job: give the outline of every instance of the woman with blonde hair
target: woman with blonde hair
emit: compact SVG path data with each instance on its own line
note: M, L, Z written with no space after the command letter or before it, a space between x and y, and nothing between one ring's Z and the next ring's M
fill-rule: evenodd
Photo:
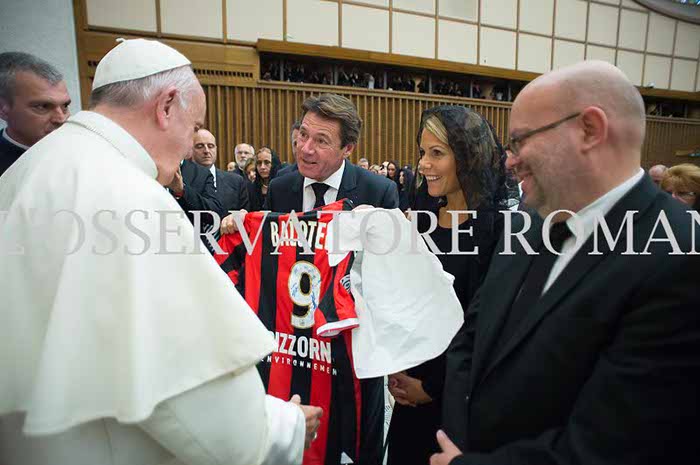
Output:
M661 189L671 194L674 198L691 207L696 211L700 211L700 167L690 163L686 163L671 167L665 173L660 185Z

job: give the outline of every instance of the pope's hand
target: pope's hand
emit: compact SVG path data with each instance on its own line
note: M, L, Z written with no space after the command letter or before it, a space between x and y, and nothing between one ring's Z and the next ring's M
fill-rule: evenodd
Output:
M180 168L178 168L171 182L167 187L176 195L181 196L184 190L184 184Z
M462 454L462 453L442 430L437 431L437 441L442 451L441 453L433 454L430 459L430 465L449 465L454 458Z
M220 229L221 235L228 234L232 234L238 231L238 227L234 220L234 214L230 214L222 219ZM241 215L244 216L249 212L243 209L239 211Z
M304 414L306 423L305 450L309 448L311 442L316 438L318 429L320 425L320 419L323 414L323 409L319 407L301 405L301 400L299 395L295 394L291 398L290 402L298 405Z

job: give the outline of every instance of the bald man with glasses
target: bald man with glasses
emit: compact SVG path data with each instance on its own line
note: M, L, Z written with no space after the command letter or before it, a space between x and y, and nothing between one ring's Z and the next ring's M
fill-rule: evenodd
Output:
M431 457L430 465L531 465L580 464L617 465L686 462L689 457L700 457L700 447L695 430L700 394L700 294L696 285L700 256L686 254L697 247L692 238L700 238L700 227L679 203L660 191L640 166L646 114L640 93L616 67L602 62L584 62L540 76L525 87L514 102L510 118L507 165L520 179L526 205L546 221L529 221L513 211L512 233L523 231L523 241L511 240L509 253L502 238L484 282L469 306L464 325L447 351L443 420L444 430L436 433L442 452ZM658 239L672 235L674 241Z

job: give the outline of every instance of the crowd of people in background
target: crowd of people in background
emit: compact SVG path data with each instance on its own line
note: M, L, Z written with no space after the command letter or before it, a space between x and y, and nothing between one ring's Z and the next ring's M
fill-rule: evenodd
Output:
M655 184L674 198L696 211L700 212L700 167L690 163L683 163L669 168L664 165L655 165L649 169L649 174Z
M397 69L379 69L369 65L365 66L359 65L351 67L309 63L300 63L273 59L264 63L261 75L262 80L312 84L331 85L371 89L379 89L470 98L504 101L512 100L513 95L509 95L507 83L496 81L487 86L485 81L442 75L416 75ZM487 90L482 92L482 86Z

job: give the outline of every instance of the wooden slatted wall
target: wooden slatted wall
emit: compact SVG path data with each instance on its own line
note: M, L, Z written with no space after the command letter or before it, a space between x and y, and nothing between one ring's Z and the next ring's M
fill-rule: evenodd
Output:
M364 123L359 144L352 157L353 162L363 156L373 163L394 159L402 165L409 164L415 166L417 157L416 134L422 110L441 104L456 104L468 106L484 115L495 127L500 138L504 140L507 132L510 104L485 100L466 99L409 93L299 84L259 82L257 87L208 84L204 84L208 106L208 126L217 136L219 148L219 163L222 167L233 159L233 148L237 143L246 142L258 148L264 144L274 149L284 161L291 161L290 126L300 116L302 102L310 95L325 92L335 92L346 96L354 102ZM671 165L688 161L688 158L675 157L675 151L700 148L700 121L653 117L648 119L646 142L643 151L643 166L648 167L657 163Z

